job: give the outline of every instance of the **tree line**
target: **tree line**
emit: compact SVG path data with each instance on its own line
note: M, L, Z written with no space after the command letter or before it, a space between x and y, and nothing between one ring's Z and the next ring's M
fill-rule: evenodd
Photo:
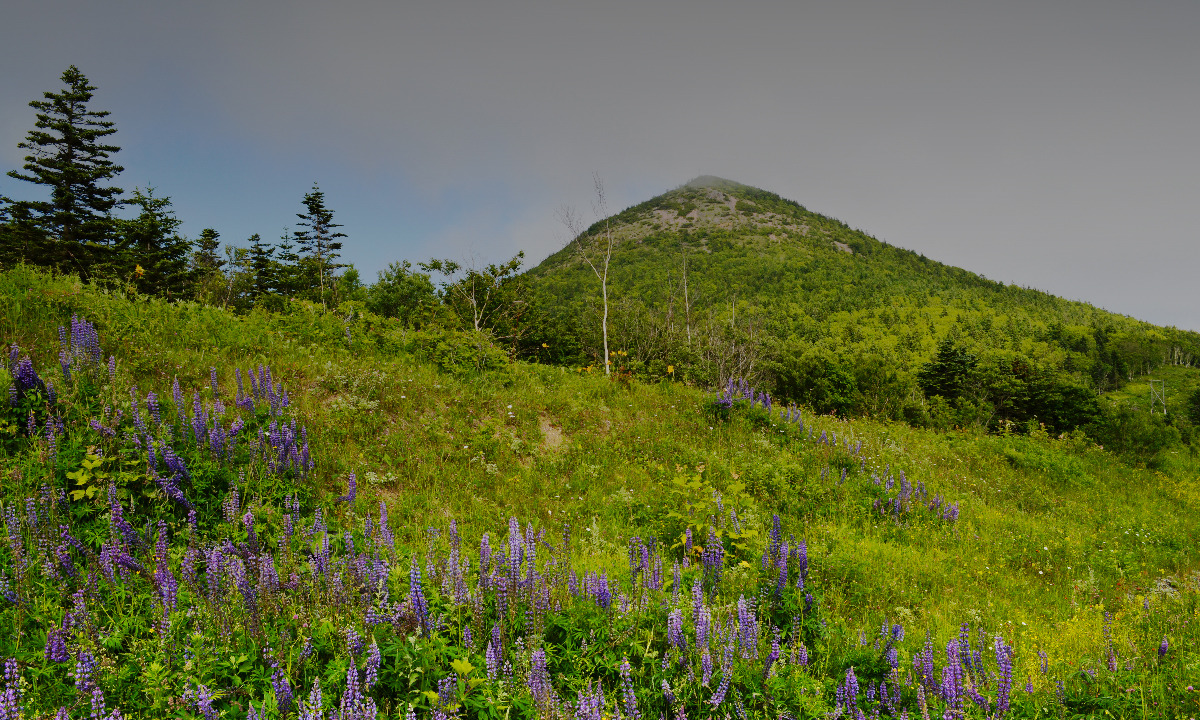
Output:
M255 233L242 244L224 244L216 228L204 228L194 240L183 236L170 197L158 195L153 188L136 188L129 194L113 182L124 169L113 159L121 149L111 141L116 129L107 112L90 107L95 88L78 68L72 65L61 76L63 87L29 103L36 112L36 124L18 146L27 152L22 169L9 171L9 177L41 187L45 197L39 200L20 200L0 196L0 265L28 264L171 300L193 300L242 312L253 310L286 311L290 301L308 301L333 309L345 303L418 327L435 325L489 332L514 355L544 357L549 334L520 274L523 252L500 264L474 264L436 258L415 267L408 261L392 262L373 283L364 285L355 266L340 261L345 236L317 182L302 198L294 229L272 243ZM117 215L120 209L131 209L130 218Z
M141 293L176 299L193 299L230 306L277 305L280 298L301 298L327 304L338 299L343 235L317 183L303 197L296 230L273 244L254 234L243 247L222 244L218 230L206 227L194 240L184 237L170 199L147 186L128 193L113 182L124 168L114 161L120 148L111 141L116 129L107 112L90 107L95 88L78 68L72 65L61 76L63 87L29 103L36 113L35 127L18 146L27 152L21 169L7 172L9 177L41 187L44 199L20 200L0 196L0 264L23 263L76 274L87 280L121 284ZM117 215L119 209L130 209L128 218Z
M194 240L183 236L170 199L149 188L120 189L109 113L90 108L94 87L74 65L62 74L63 87L31 102L37 122L19 147L27 151L23 166L8 176L43 188L44 200L0 199L0 264L26 263L173 300L194 300L239 311L286 312L294 300L367 311L418 328L438 328L486 333L512 357L710 386L741 376L822 413L869 415L933 427L978 426L998 433L1041 426L1058 433L1086 427L1115 438L1123 436L1097 396L1166 363L1191 365L1200 354L1200 335L1142 323L1026 289L1007 286L888 245L765 191L720 181L681 189L611 216L604 208L603 185L596 179L598 222L586 229L570 211L561 216L571 235L567 247L533 273L522 273L523 253L496 265L435 258L423 263L393 262L369 285L340 257L346 237L316 182L303 197L294 230L269 243L256 233L239 245L223 244L218 230L206 227ZM681 218L706 205L722 206L707 195L715 189L737 194L728 229L707 226L661 229L634 240L624 239L625 228L656 212L670 212ZM1200 418L1200 390L1181 419ZM853 255L827 252L830 240L853 250ZM774 217L769 237L754 224ZM791 231L779 218L805 226L804 234Z

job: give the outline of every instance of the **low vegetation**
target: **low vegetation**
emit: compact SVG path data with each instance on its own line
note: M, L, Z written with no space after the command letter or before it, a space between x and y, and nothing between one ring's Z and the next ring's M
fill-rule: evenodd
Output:
M0 550L3 602L6 717L557 717L775 717L943 715L949 717L1169 717L1196 714L1197 641L1197 464L1187 447L1172 439L1150 467L1076 432L937 431L890 420L821 415L737 380L709 393L680 382L515 361L485 333L409 325L365 312L289 302L286 312L237 314L214 307L117 293L20 267L0 273L0 331L9 345L0 465L6 533Z

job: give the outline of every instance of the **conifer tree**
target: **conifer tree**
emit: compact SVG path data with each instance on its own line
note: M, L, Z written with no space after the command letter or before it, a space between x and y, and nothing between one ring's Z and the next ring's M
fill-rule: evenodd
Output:
M41 264L47 264L45 259L49 254L47 248L49 244L47 237L37 224L28 206L23 204L11 204L4 198L0 198L0 266L16 265L23 262Z
M88 108L95 88L73 64L60 76L65 87L60 92L45 92L43 99L28 103L37 111L35 129L17 146L28 151L22 171L12 170L7 174L13 178L44 186L50 190L50 200L12 202L14 215L24 215L32 222L26 227L44 234L38 256L26 259L39 264L75 269L85 274L91 273L93 263L110 261L114 250L114 221L110 214L123 191L117 187L102 185L124 169L109 159L120 147L104 143L106 138L116 132L113 122L105 120L109 113Z
M293 233L301 250L303 262L302 267L308 290L316 290L324 306L326 302L327 288L331 290L334 271L343 266L337 263L343 243L336 239L346 237L343 233L335 231L342 225L333 222L333 212L325 207L324 195L315 182L313 188L303 199L307 212L298 214L300 229Z
M169 197L154 197L153 188L147 188L145 192L136 188L129 204L141 208L136 218L115 221L120 244L111 267L106 267L103 273L132 279L139 292L178 299L188 292L193 277L188 268L188 259L191 243L176 232L182 222L175 216Z
M212 228L204 228L195 242L196 250L192 259L193 267L196 273L201 276L207 276L217 274L225 264L219 254L220 247L219 232Z
M301 260L300 256L295 250L296 246L291 243L291 237L286 227L276 248L276 257L273 267L274 290L285 297L292 298L300 290L300 266Z
M268 243L264 243L260 235L256 233L249 238L249 264L252 275L251 288L251 295L255 303L262 297L270 294L276 289L274 253L275 248Z

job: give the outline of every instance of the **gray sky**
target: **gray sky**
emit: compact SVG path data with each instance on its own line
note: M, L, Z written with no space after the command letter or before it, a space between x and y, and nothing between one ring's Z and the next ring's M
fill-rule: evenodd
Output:
M343 254L368 280L390 260L444 256L502 260L523 248L532 266L565 241L553 211L564 202L587 210L593 170L605 179L614 211L708 173L771 190L892 243L999 280L1035 287L1155 322L1200 330L1200 241L1195 211L1200 184L1200 2L1013 2L625 2L322 2L9 0L0 33L0 170L19 167L24 153L16 147L35 120L27 102L61 86L57 77L74 62L98 88L93 107L113 111L124 187L152 185L173 202L189 236L210 225L237 243L256 231L271 240L294 221L304 192L317 180L349 237ZM3 176L0 194L28 198L32 188Z

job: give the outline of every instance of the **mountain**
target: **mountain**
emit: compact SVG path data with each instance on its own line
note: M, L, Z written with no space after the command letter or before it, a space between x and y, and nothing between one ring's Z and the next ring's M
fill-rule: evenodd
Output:
M682 378L713 387L743 376L773 388L777 395L826 411L876 415L944 425L984 424L994 429L1036 420L1061 431L1085 424L1095 413L1087 398L1119 389L1134 378L1167 366L1190 367L1200 355L1200 334L1164 328L1036 290L1001 283L884 242L774 193L707 175L591 225L578 239L529 271L525 277L561 327L570 327L584 353L581 362L600 362L600 284L580 252L601 260L607 236L614 239L609 279L610 349L622 364L643 375Z

